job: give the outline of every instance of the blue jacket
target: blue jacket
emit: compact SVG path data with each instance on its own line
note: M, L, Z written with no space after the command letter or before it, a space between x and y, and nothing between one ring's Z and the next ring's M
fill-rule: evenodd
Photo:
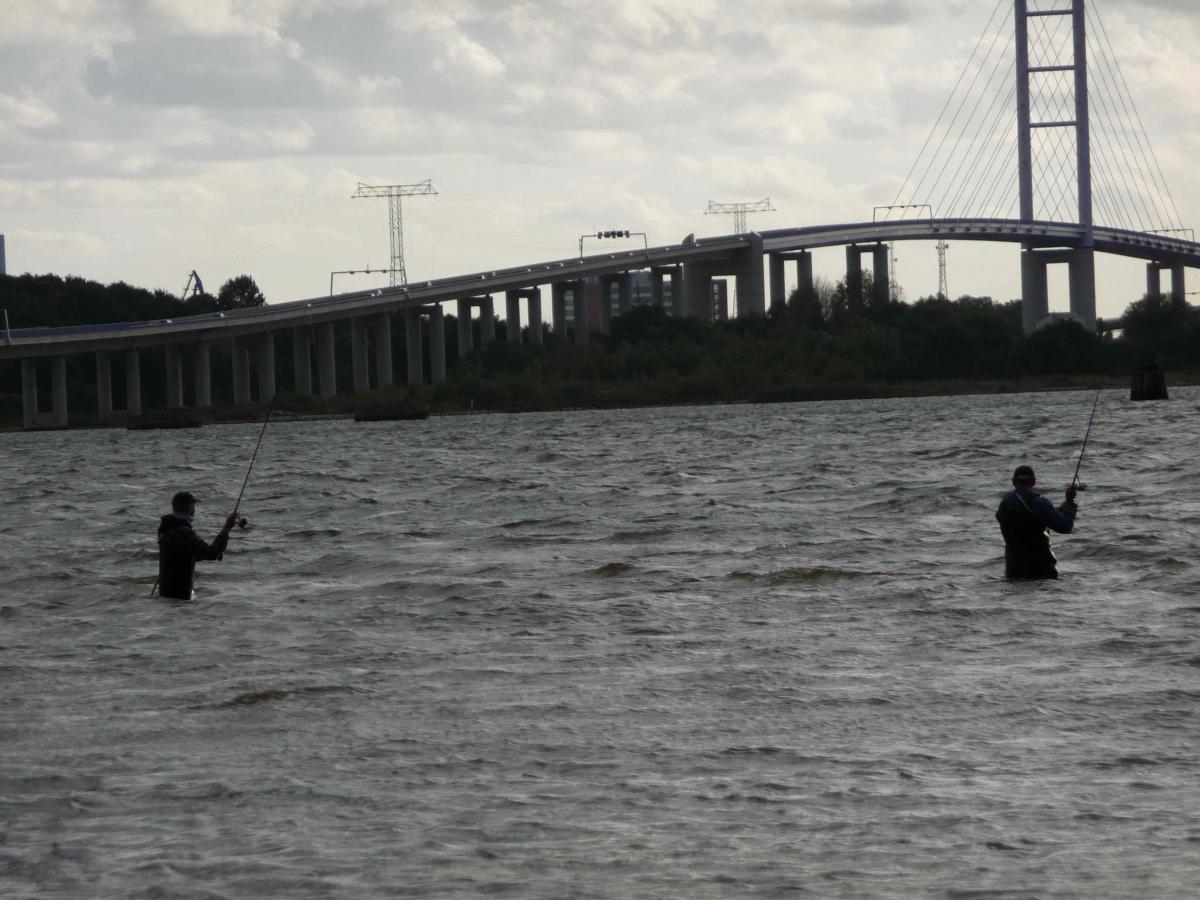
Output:
M1072 532L1077 512L1076 504L1069 502L1056 509L1049 499L1031 490L1013 490L1004 497L996 514L1005 542L1006 575L1011 578L1058 578L1056 559L1050 547L1048 529L1065 535Z

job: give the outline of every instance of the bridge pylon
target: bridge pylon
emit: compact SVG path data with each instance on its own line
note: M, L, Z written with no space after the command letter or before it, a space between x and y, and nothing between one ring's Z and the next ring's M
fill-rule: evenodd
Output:
M1016 37L1016 88L1018 129L1019 213L1023 222L1033 222L1037 217L1034 201L1034 132L1043 129L1073 129L1075 135L1078 214L1081 236L1078 244L1059 252L1046 252L1031 244L1022 245L1022 287L1023 325L1028 334L1049 317L1046 266L1052 263L1067 263L1070 267L1070 314L1090 330L1096 323L1096 306L1094 233L1086 20L1086 0L1070 0L1070 7L1030 10L1028 0L1014 0L1014 18ZM1069 64L1054 60L1040 60L1038 65L1031 65L1029 31L1030 20L1037 18L1067 16L1071 18L1072 58ZM1074 120L1033 120L1033 79L1065 72L1074 74Z

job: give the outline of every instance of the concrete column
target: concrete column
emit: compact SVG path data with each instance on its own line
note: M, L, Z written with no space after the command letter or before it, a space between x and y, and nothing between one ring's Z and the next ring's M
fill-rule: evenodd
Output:
M26 429L35 426L38 410L37 401L37 372L35 359L21 359L21 366L23 411L23 424Z
M429 311L430 357L431 380L435 384L446 381L446 348L444 314L441 304L435 304Z
M66 427L68 423L67 394L66 365L66 357L61 355L53 358L52 363L52 389L53 411L53 425L60 427Z
M632 308L632 279L633 277L631 272L625 272L618 276L616 280L618 291L618 300L617 307L619 315L624 315L630 312Z
M473 350L473 331L471 318L472 312L472 302L467 299L458 299L458 309L457 329L458 333L458 348L459 359L463 358Z
M1149 262L1146 267L1147 283L1146 295L1149 297L1158 297L1162 295L1161 284L1161 264L1154 262Z
M259 337L257 352L257 361L259 396L258 401L262 404L269 404L275 396L276 390L275 367L274 335L271 331Z
M126 382L126 409L127 415L134 416L141 415L142 411L140 372L140 354L138 349L131 349L126 351L125 356Z
M673 316L680 317L686 315L686 281L684 265L678 265L672 268L670 277L671 291L671 310Z
M486 346L495 340L495 318L494 303L491 295L480 299L478 303L480 310L480 326L481 346Z
M533 287L527 293L527 315L530 340L533 345L538 346L543 345L542 295L541 287Z
M569 283L563 282L556 282L551 284L552 319L553 329L556 334L562 335L566 334L566 295Z
M1081 320L1089 331L1096 329L1095 251L1090 247L1083 247L1074 251L1070 267L1070 311Z
M234 402L235 406L241 407L250 406L250 356L246 337L234 338L232 345L232 367Z
M353 388L356 393L369 391L368 345L366 319L362 317L352 317L351 322L351 334L353 377Z
M1023 327L1026 334L1030 334L1048 314L1048 289L1046 265L1033 249L1024 249L1021 254L1022 300L1022 315Z
M423 373L424 369L423 363L421 325L422 314L419 308L412 307L405 310L407 372L407 382L411 385L419 385L424 383Z
M521 344L520 309L520 291L510 289L505 292L507 343L512 344Z
M890 301L890 255L888 245L879 243L873 250L873 292L872 301L875 306L886 306Z
M108 351L97 351L96 356L97 376L96 380L97 386L97 413L100 420L111 419L113 412L111 359Z
M336 351L334 323L330 322L317 326L317 342L318 372L321 395L325 397L331 397L336 395Z
M312 364L311 359L312 349L311 332L305 327L293 327L292 332L293 366L294 371L295 389L298 394L309 396L313 394L312 383Z
M385 312L377 315L374 319L374 342L376 373L376 389L383 389L394 384L392 349L390 327L390 314ZM417 336L419 347L420 330L418 318Z
M622 275L603 275L599 277L600 301L600 330L606 333L610 333L613 310L612 288L614 284L619 284L622 279Z
M764 277L763 258L764 254L762 236L753 232L749 235L750 247L739 253L735 275L737 279L737 318L744 318L754 315L764 315L766 311L766 287Z
M860 308L864 305L862 270L861 267L861 251L856 245L846 245L846 273L847 301L851 309Z
M578 344L587 343L590 337L589 318L589 306L585 282L581 280L572 283L572 292L574 327L574 341Z
M699 261L684 263L684 315L708 322L712 319L712 274L708 264Z
M651 304L660 308L664 305L664 270L660 268L651 269Z
M813 301L816 295L813 271L813 258L810 252L803 251L795 257L797 267L797 285L802 297L806 300Z
M1185 266L1181 263L1173 263L1171 267L1172 277L1172 298L1178 301L1186 301L1186 285Z
M166 394L167 409L178 409L184 407L182 376L182 358L177 344L168 344L165 348Z
M211 367L211 343L205 339L194 344L193 368L196 408L212 408Z
M771 253L768 255L770 278L770 310L772 314L781 314L786 306L785 269L785 258L779 253Z

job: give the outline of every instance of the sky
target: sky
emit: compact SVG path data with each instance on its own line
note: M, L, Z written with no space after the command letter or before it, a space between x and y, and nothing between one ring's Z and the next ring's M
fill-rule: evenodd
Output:
M389 256L387 201L351 198L357 184L408 184L430 179L439 194L405 202L405 255L410 281L574 256L581 234L617 228L646 233L650 246L732 231L730 217L703 215L708 202L771 200L776 211L750 217L751 226L763 229L871 220L873 207L893 201L993 9L993 0L532 0L5 0L0 37L0 232L6 235L9 274L53 272L180 292L193 268L213 293L227 278L250 273L272 303L325 295L332 270L384 268ZM1181 217L1188 226L1200 219L1200 187L1193 173L1200 151L1200 5L1193 0L1090 0L1103 17ZM1012 299L1020 293L1016 247L954 243L948 252L949 291ZM1115 315L1145 290L1143 264L1103 258L1098 264L1100 315ZM937 259L932 243L896 245L897 278L909 298L937 291ZM816 272L830 280L843 276L844 253L832 248L816 255ZM336 291L386 284L386 276L340 276ZM1052 309L1066 309L1066 275L1054 273Z

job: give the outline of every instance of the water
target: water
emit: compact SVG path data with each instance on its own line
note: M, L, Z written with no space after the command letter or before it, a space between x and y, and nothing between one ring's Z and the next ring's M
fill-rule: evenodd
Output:
M1200 477L1195 464L1197 391L1177 390L1171 403L1135 405L1106 392L1089 451L1078 533L1055 541L1064 578L1055 584L1007 584L993 513L1014 464L1029 460L1057 496L1070 476L1093 396L1080 394L466 417L367 425L332 422L271 425L244 504L253 527L235 534L224 562L199 565L197 603L147 599L155 571L154 526L171 493L184 487L201 495L200 531L212 535L240 486L257 425L187 431L1 434L0 691L0 894L27 897L358 897L495 895L520 897L975 896L1195 897L1200 878L1200 719L1200 615L1195 547L1200 536Z

